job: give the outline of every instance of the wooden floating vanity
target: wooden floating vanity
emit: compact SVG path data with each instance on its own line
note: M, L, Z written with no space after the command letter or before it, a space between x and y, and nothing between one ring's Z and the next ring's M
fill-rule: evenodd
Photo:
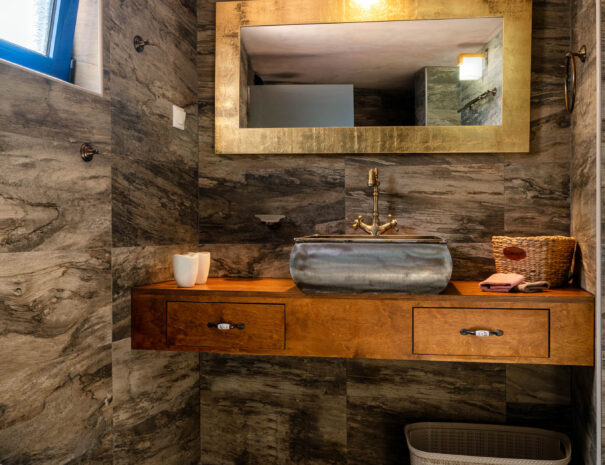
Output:
M587 292L573 288L552 290L537 294L505 294L480 292L477 282L452 282L441 295L303 294L290 279L209 279L206 284L184 289L171 282L138 287L132 290L132 348L137 349L189 351L246 354L442 361L458 361L591 366L594 362L594 297Z

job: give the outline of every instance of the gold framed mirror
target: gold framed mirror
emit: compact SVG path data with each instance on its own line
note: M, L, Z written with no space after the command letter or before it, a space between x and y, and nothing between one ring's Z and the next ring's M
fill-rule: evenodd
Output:
M215 151L220 154L428 153L529 152L532 1L527 0L252 0L217 2L215 106Z

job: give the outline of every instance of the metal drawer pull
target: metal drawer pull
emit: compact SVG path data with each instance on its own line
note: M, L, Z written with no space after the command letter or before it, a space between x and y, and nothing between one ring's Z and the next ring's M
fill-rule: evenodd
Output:
M494 331L482 330L471 331L466 329L461 329L460 332L461 335L473 335L477 337L501 336L503 336L503 330L497 329L499 330Z
M222 331L227 331L233 329L237 329L241 330L245 329L245 324L243 323L232 324L228 323L218 323L210 322L207 324L208 328L215 328Z

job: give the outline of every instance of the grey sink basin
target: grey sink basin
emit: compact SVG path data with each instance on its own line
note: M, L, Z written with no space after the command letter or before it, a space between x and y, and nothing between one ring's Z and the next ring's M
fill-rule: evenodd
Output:
M445 240L434 236L401 236L391 235L378 237L355 235L327 236L315 235L295 239L295 244L290 255L290 273L295 283L302 291L312 293L391 293L414 294L437 294L444 290L450 279L452 271L452 259Z

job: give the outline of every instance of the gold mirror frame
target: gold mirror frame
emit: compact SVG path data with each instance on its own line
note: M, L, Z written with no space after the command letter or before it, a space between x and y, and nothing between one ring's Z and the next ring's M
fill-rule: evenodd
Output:
M529 152L532 12L532 0L376 0L372 6L364 7L352 0L253 0L216 3L215 150L217 154L293 154L432 153ZM482 17L503 17L503 47L502 124L498 126L403 126L381 127L275 128L240 128L240 64L241 48L240 27L245 26L257 26L380 21L476 18Z

